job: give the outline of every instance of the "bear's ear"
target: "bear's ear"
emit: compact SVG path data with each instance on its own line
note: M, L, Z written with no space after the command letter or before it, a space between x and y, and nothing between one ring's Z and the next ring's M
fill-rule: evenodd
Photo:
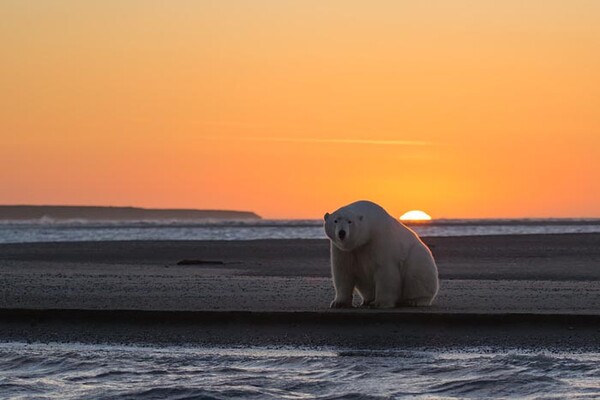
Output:
M362 221L363 220L363 216L361 214L359 217L359 221Z
M329 218L330 214L329 213L325 213L324 218L325 221Z

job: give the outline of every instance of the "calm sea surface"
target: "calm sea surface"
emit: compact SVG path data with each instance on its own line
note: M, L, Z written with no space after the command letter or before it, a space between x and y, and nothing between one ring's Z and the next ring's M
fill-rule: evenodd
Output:
M325 238L321 220L266 220L247 222L200 222L194 223L179 221L144 221L108 222L35 220L22 222L0 221L0 243L71 241L145 240L243 240L266 239L316 239ZM522 220L440 220L424 224L410 225L414 230L422 236L516 235L525 234L596 233L600 233L600 219L542 219L536 220L524 219Z
M136 399L191 398L214 399L243 398L303 399L308 398L336 399L389 398L570 398L591 399L600 397L600 354L519 350L499 350L472 348L459 351L394 350L378 351L347 351L331 349L266 348L232 349L188 347L145 347L69 344L0 343L0 392L4 398L20 398L93 399L116 398Z

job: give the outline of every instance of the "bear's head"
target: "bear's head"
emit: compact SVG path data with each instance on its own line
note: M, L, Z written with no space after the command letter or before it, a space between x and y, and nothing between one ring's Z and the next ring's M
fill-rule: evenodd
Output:
M369 239L368 231L365 218L349 210L341 209L330 214L326 213L324 216L324 227L326 234L334 245L342 251L351 251L366 244Z

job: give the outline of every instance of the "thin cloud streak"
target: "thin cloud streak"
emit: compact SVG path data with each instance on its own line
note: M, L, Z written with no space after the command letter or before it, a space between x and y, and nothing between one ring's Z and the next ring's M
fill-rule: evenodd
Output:
M244 137L240 138L228 137L205 137L206 139L219 140L229 140L252 141L275 142L302 143L319 143L344 144L382 145L405 146L432 146L433 143L425 141L403 140L387 140L365 139L346 139L324 138L307 138L273 137Z

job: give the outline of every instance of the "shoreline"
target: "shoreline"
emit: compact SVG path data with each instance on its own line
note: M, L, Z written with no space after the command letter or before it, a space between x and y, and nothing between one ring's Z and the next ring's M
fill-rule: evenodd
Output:
M313 345L358 348L481 346L572 348L600 351L600 234L424 238L436 257L440 273L440 292L433 306L421 308L330 310L328 306L334 294L330 278L328 241L322 240L67 242L0 245L0 341L168 344L193 344L215 346ZM223 264L177 265L183 259L216 260Z
M0 342L110 344L154 346L251 347L295 347L386 350L399 348L460 349L479 347L498 349L512 349L517 348L534 350L596 352L600 351L600 315L486 314L435 314L380 312L357 313L353 311L311 312L197 312L118 310L14 310L0 309Z

